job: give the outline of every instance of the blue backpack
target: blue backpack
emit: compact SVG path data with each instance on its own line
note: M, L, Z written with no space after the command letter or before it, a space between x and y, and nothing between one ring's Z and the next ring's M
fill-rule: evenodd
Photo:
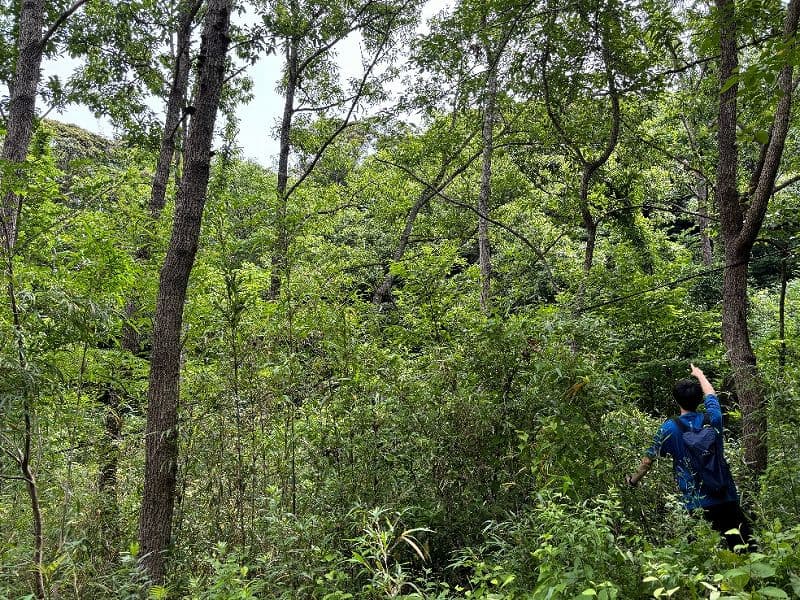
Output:
M728 475L729 471L723 455L721 441L717 432L710 422L709 415L704 413L701 429L697 431L685 425L678 416L672 419L681 432L686 452L695 481L696 489L706 496L714 498L724 497L728 490L730 479Z

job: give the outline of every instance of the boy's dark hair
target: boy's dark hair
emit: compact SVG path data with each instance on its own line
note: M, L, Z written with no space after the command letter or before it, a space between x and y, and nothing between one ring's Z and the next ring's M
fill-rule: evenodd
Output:
M697 407L703 400L703 394L702 389L698 382L692 379L683 379L676 382L673 387L673 396L680 407L688 411L696 411Z

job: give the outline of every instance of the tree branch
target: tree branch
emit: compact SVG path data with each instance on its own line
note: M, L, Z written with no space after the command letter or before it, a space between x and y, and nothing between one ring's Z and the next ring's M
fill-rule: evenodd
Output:
M519 240L536 254L537 258L542 261L552 280L552 275L544 253L537 247L525 236L511 227L484 214L476 208L466 203L454 199L448 196L441 190L429 183L405 166L385 159L375 158L379 162L393 166L403 171L418 183L425 186L429 189L433 190L436 196L453 205L469 210L490 223L506 231Z
M75 12L88 1L86 0L77 0L74 4L59 16L57 20L53 24L44 34L40 42L41 48L43 48L57 31L69 18Z

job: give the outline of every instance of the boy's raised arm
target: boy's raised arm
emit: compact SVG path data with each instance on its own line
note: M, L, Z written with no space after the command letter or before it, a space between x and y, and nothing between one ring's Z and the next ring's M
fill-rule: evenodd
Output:
M709 395L717 395L713 387L708 380L701 369L690 363L691 369L691 375L695 377L698 381L700 385L704 396Z

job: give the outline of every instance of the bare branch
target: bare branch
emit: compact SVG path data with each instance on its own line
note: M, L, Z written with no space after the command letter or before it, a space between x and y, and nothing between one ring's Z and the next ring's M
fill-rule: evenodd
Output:
M797 182L800 181L800 174L793 176L786 180L778 184L773 188L772 193L773 195L776 194Z
M327 137L303 172L297 180L292 185L283 197L287 200L309 176L327 149L344 130L351 124L350 121L366 88L369 78L378 62L383 56L385 47L390 43L390 36L387 34L382 40L380 45L375 51L372 60L365 70L349 108L347 113L339 126ZM399 11L395 13L393 18L397 18L404 5ZM298 67L298 73L302 67Z

